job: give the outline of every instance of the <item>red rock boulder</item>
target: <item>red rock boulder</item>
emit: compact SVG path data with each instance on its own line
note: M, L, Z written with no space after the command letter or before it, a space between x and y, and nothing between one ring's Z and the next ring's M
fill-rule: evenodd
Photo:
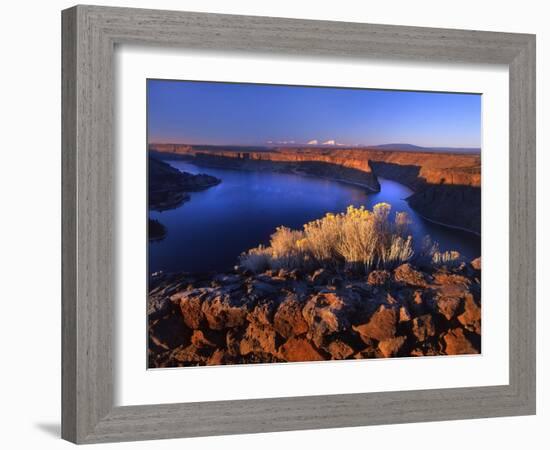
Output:
M399 317L399 312L397 308L381 305L370 318L368 322L360 325L354 326L353 329L360 334L363 340L368 341L372 339L379 341L383 341L395 337L397 329L397 325Z
M279 348L278 357L285 361L291 362L312 361L319 361L326 360L310 341L302 337L292 337Z
M308 330L308 325L302 314L302 306L298 300L294 296L290 296L281 302L274 316L273 323L274 329L282 336L286 338L306 333Z

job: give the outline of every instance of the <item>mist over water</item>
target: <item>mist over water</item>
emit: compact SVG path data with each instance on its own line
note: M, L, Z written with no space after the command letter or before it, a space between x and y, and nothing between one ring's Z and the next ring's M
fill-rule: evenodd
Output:
M425 220L412 210L404 199L412 194L411 190L396 182L380 178L381 192L373 194L361 187L310 177L284 173L245 171L200 167L178 159L168 163L180 170L191 173L205 173L222 179L220 184L201 192L191 193L191 200L178 208L162 212L150 211L149 216L160 221L166 228L167 234L163 240L149 243L148 256L150 273L161 270L167 272L183 271L196 272L229 270L236 264L241 253L260 244L268 245L270 236L279 225L300 230L306 222L320 218L328 212L338 213L345 211L349 205L364 206L370 210L375 203L385 202L392 205L392 212L406 211L414 223L409 227L416 246L420 245L424 236L428 235L439 244L441 250L457 250L468 259L480 256L481 238L471 233L442 226Z

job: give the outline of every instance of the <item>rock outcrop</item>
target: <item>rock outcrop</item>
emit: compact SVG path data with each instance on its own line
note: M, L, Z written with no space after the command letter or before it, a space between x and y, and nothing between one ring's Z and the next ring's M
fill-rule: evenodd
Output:
M285 362L464 354L481 353L480 260L472 263L449 267L441 266L426 270L405 264L392 271L371 272L368 276L356 276L333 273L301 275L283 270L254 275L240 268L230 273L214 275L158 274L151 277L148 303L149 367L168 367L252 363Z
M222 181L210 175L202 174L193 175L186 172L179 171L163 161L149 155L148 162L148 205L150 210L154 210L161 211L176 208L189 199L189 192L200 191L219 184Z

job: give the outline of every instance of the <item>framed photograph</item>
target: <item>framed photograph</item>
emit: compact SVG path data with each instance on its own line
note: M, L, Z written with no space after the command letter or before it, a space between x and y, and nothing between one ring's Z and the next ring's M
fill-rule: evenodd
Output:
M76 6L63 12L63 394L62 436L69 441L84 443L198 436L535 414L535 47L534 35L87 6Z

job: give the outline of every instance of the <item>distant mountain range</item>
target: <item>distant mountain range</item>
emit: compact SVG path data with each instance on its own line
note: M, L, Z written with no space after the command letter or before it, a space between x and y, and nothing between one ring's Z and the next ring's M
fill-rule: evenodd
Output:
M480 153L481 149L476 147L424 147L411 144L403 143L388 143L390 144L385 144L373 146L368 147L373 149L388 150L413 151L443 151L447 152L470 153Z
M326 142L321 144L304 144L296 143L280 144L258 145L237 145L233 144L225 145L199 144L169 143L151 143L150 145L173 146L183 146L187 145L195 150L214 151L222 149L225 151L245 152L266 152L273 151L279 148L316 149L314 148L327 149L357 149L389 151L414 152L441 152L467 154L479 154L482 149L474 147L426 147L405 143L391 143L379 145L346 145L338 143L328 144Z
M328 141L323 143L313 144L310 142L306 144L293 143L291 144L273 144L266 147L256 147L254 151L261 151L267 149L280 148L284 147L289 148L315 148L336 149L340 148L345 149L354 148L359 149L363 149L411 152L442 152L468 154L479 154L482 150L477 147L425 147L407 143L392 143L377 145L347 145L335 142L336 141Z

